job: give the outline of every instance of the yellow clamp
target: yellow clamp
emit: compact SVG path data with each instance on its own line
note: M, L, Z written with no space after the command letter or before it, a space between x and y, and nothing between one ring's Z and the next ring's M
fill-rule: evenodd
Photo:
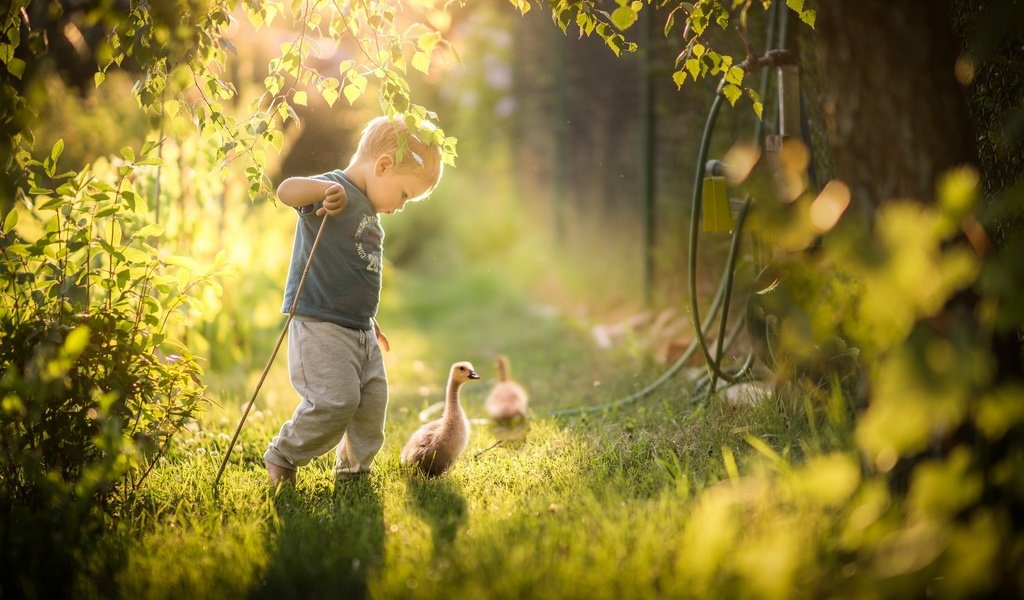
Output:
M735 223L730 208L725 177L715 176L705 176L703 180L703 231L711 233L726 233L731 231Z

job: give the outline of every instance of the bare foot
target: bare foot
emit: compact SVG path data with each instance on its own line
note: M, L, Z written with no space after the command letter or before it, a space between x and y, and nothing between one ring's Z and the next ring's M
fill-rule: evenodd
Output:
M276 486L282 483L295 483L296 477L296 471L270 463L265 460L264 463L266 469L270 477L272 484Z

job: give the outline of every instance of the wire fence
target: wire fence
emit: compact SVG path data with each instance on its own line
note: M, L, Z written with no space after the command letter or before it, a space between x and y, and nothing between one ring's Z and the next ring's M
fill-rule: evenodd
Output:
M636 305L679 306L685 299L686 243L696 152L706 113L714 95L713 82L687 85L681 92L670 78L680 45L662 35L665 14L645 9L645 22L638 23L632 38L640 43L640 51L616 58L597 36L578 40L574 34L564 35L543 15L528 14L514 30L514 90L516 105L511 138L522 193L537 220L545 225L583 275L606 287L613 298ZM749 106L739 106L723 115L712 146L712 156L718 156L749 130L754 116ZM728 248L729 235L709 236L702 246L700 260L703 266L721 265ZM702 292L710 299L717 281L701 281Z

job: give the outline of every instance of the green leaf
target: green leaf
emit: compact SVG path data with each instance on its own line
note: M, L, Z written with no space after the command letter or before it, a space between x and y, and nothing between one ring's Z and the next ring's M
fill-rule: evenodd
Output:
M612 22L619 30L626 30L638 20L637 12L628 7L623 6L615 10L611 15Z
M7 71L20 80L26 68L26 64L24 60L18 58L14 58L7 62Z
M182 255L173 255L165 258L164 261L167 265L176 266L183 268L191 272L196 273L203 271L200 265L197 261L190 257Z
M510 0L510 3L518 9L523 16L532 9L531 5L529 0Z
M264 78L264 85L268 92L273 95L277 95L282 89L284 82L284 78L279 75L272 75Z
M131 147L127 146L122 148L120 152L123 158L128 162L134 162L136 157L134 151Z
M151 223L144 226L135 232L134 237L161 236L164 231L163 225L156 223Z
M690 73L694 80L697 80L700 69L700 62L696 59L691 58L686 60L684 64L684 68Z
M307 92L299 90L295 92L293 98L293 103L297 105L303 106L307 106L308 104Z
M280 130L274 129L268 133L270 143L280 152L283 146L283 134ZM331 90L336 100L339 95L337 91ZM329 105L333 107L333 102L328 101Z
M98 209L95 215L95 218L101 218L109 216L118 213L121 209L119 205L112 205L114 204Z
M622 36L613 36L606 37L606 44L617 57L621 54L621 46L619 40Z
M6 234L11 232L17 224L19 217L18 211L14 209L11 209L4 221L3 228L3 233Z
M66 203L60 196L47 199L37 206L37 210L48 210L57 207L65 205Z
M755 90L751 89L746 89L747 93L751 100L753 104L753 109L758 118L763 118L763 104L758 94Z
M18 255L27 257L32 255L32 253L28 246L24 244L12 244L6 248L6 251Z
M437 32L430 32L420 36L417 40L417 45L420 50L428 54L432 52L441 39L441 34Z
M686 72L682 70L674 72L672 76L673 81L677 84L677 89L681 89L682 86L686 79Z
M741 67L730 67L725 76L727 82L734 84L738 86L742 85L742 83L744 76L744 71Z
M430 54L423 52L416 52L411 59L411 63L414 68L424 73L428 73L431 58Z
M126 262L133 264L149 264L153 258L150 255L138 249L131 247L125 247L123 250L123 254ZM124 273L128 273L127 269Z
M105 79L105 73L101 71L97 71L94 75L94 79L95 87L99 87L103 83Z
M577 26L580 30L581 38L584 33L588 23L589 17L585 12L579 11L576 16L576 22Z
M343 92L347 100L352 104L359 98L366 89L367 81L365 77L357 75L350 79L350 83L344 87Z
M723 10L717 14L716 19L716 24L723 30L727 29L729 22L729 12Z
M340 96L339 92L334 88L325 88L327 87L321 89L321 95L329 107L333 107L334 104Z
M675 21L675 10L673 10L668 16L666 20L663 33L664 37L668 37L671 30L674 25Z
M362 90L353 84L347 84L343 89L343 93L350 104L354 104L355 101L359 98L362 93Z
M88 343L90 331L88 326L83 325L76 328L69 333L64 341L63 352L70 357L77 357L84 350Z
M730 105L735 106L736 101L741 97L742 93L741 88L735 85L731 84L726 84L723 89L723 94L727 99L730 103Z

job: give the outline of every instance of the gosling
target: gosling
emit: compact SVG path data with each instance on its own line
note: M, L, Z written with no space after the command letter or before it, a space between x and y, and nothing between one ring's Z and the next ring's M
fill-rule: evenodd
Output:
M491 391L486 400L486 408L491 419L498 424L508 424L524 420L526 416L528 397L527 393L522 386L510 378L508 358L502 356L497 360L496 365L499 377L499 381Z
M411 437L401 452L400 461L402 465L415 467L427 476L438 476L449 469L468 444L470 433L470 421L459 403L459 388L468 381L480 379L470 362L463 361L454 363L451 368L447 384L446 399L443 413L440 418L422 425Z

